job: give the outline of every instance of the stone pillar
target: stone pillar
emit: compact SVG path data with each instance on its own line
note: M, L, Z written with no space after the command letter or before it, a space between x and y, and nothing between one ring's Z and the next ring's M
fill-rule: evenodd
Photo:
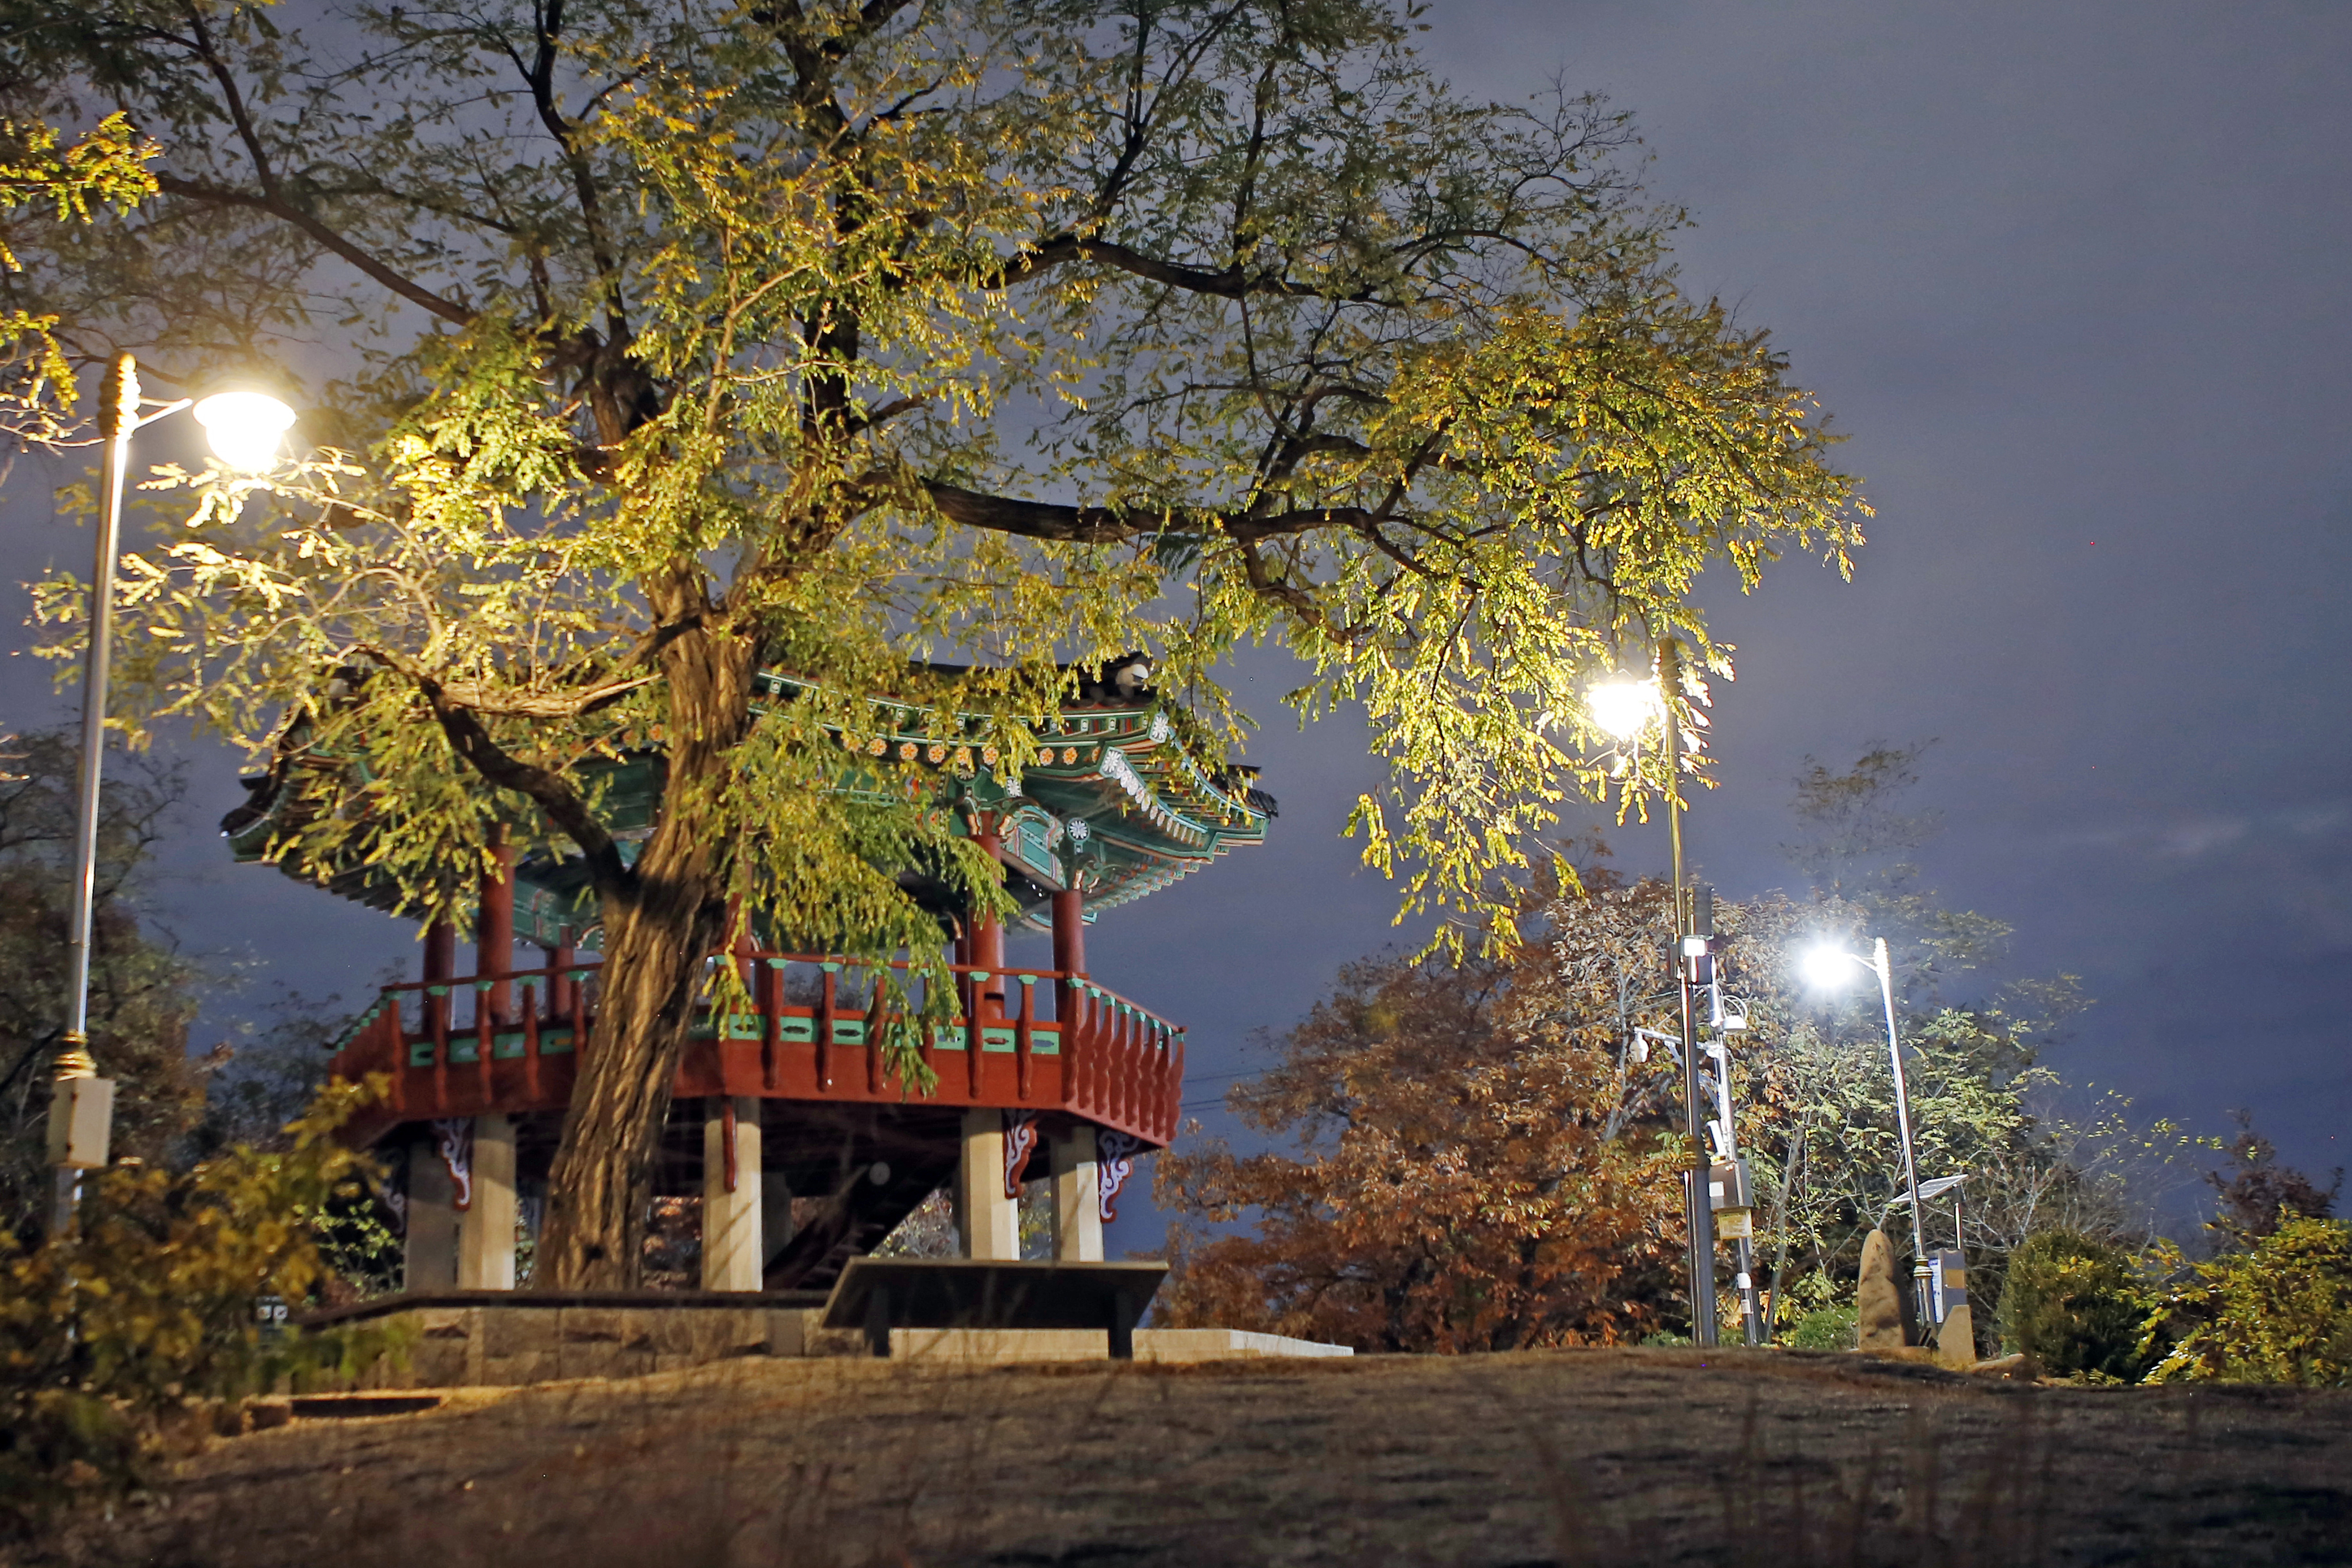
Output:
M494 868L485 873L480 885L477 933L477 975L507 974L514 968L515 917L513 872L516 854L500 829L493 838ZM494 1018L500 1024L511 1023L515 1018L512 981L494 983L486 998Z
M457 1288L459 1215L454 1205L454 1182L430 1134L408 1146L406 1160L407 1174L404 1249L405 1290L410 1292L442 1291Z
M1862 1255L1857 1292L1857 1349L1865 1352L1898 1351L1906 1346L1905 1312L1893 1246L1884 1231L1875 1228L1866 1236Z
M762 1242L761 1142L759 1099L749 1096L706 1100L700 1283L707 1291L749 1291L761 1289L766 1254Z
M474 1117L470 1205L459 1217L457 1281L459 1289L512 1291L515 1285L515 1247L518 1214L515 1131L511 1119L501 1113L486 1113Z
M1054 1255L1058 1261L1104 1261L1104 1240L1100 1216L1096 1129L1092 1124L1079 1123L1052 1134L1050 1145L1054 1223Z
M1003 1112L994 1108L976 1108L965 1111L956 1187L957 1223L964 1258L976 1260L1017 1261L1020 1256L1017 1200L1004 1197L1004 1138Z
M1970 1304L1964 1301L1952 1307L1937 1331L1937 1359L1940 1364L1956 1371L1969 1371L1976 1365L1977 1358Z
M795 1232L792 1207L793 1198L786 1171L770 1169L761 1173L761 1232L763 1252L762 1266L775 1259L792 1239Z

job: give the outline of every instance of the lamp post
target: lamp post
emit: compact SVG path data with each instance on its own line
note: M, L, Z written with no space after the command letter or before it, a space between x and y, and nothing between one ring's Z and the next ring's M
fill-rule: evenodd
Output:
M1678 981L1686 1128L1698 1166L1685 1173L1687 1252L1686 1264L1693 1341L1708 1349L1717 1344L1715 1291L1715 1231L1708 1184L1709 1165L1696 1036L1694 967L1712 952L1709 939L1694 933L1685 900L1678 768L1678 730L1668 696L1680 683L1680 649L1677 640L1668 636L1658 643L1655 684L1622 680L1597 686L1589 693L1589 710L1597 723L1622 739L1633 740L1654 716L1662 729L1671 852L1674 907L1674 953Z
M1912 1130L1907 1107L1907 1090L1895 1012L1888 946L1883 937L1874 939L1872 957L1866 958L1827 943L1811 950L1806 958L1807 976L1818 988L1832 988L1851 973L1843 966L1848 963L1868 969L1877 977L1881 991L1892 1074L1896 1098L1896 1108L1914 1241L1914 1272L1924 1267L1926 1254L1919 1207L1919 1186Z
M142 416L135 359L123 351L110 363L99 389L97 426L103 446L102 504L90 591L90 622L82 700L82 734L77 781L78 809L69 951L68 1012L54 1070L48 1153L57 1177L56 1229L69 1226L78 1201L81 1171L106 1165L110 1139L113 1082L99 1077L88 1046L88 1014L104 727L110 650L115 565L119 553L122 499L132 434L145 425L192 405L216 456L229 466L254 472L272 466L295 414L283 402L262 392L233 391L169 402Z

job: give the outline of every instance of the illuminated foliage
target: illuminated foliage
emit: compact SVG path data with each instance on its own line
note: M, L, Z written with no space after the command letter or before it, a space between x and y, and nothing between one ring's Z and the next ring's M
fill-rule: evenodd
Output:
M2321 1218L2292 1215L2245 1245L2193 1266L2186 1280L2163 1298L2150 1324L2151 1339L2168 1333L2179 1337L2171 1351L2148 1376L2152 1382L2217 1380L2336 1387L2352 1386L2352 1224Z
M43 246L92 221L94 205L126 213L155 191L154 180L145 164L161 150L133 133L125 114L109 114L68 147L48 124L0 118L0 433L24 445L57 448L81 435L74 372L77 357L87 360L87 350L55 311L26 310L19 277L26 268L16 249L19 243ZM26 241L27 228L41 237Z

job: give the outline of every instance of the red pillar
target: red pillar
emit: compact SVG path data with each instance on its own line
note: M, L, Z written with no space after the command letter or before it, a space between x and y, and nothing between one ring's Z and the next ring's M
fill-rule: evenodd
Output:
M455 973L456 928L450 921L445 918L428 924L424 937L423 978L426 986L446 986ZM421 1022L427 1030L436 1035L446 1032L451 1015L451 999L446 992L437 998L428 992L423 997Z
M1053 933L1053 967L1061 972L1083 975L1087 967L1084 942L1083 894L1076 888L1054 893L1051 896Z
M500 829L492 841L493 866L481 880L477 929L477 977L509 973L512 969L515 928L513 875L515 853ZM513 1011L512 982L502 979L492 986L487 999L494 1019L501 1023L511 1021Z
M1083 893L1074 888L1051 894L1053 967L1066 977L1083 976L1086 971L1083 918ZM1055 1019L1060 1027L1066 1102L1074 1084L1071 1075L1080 1048L1074 1025L1079 1010L1079 996L1072 978L1062 978L1055 982Z
M453 975L455 963L456 930L447 919L439 919L427 925L424 937L423 978L427 984L446 982Z
M971 965L989 972L991 978L981 986L982 1011L992 1019L1001 1019L1004 1015L1005 985L1003 976L1004 956L1003 929L992 914L975 913L971 922ZM980 847L994 860L998 854L1001 841L992 820L975 837Z
M570 1009L570 987L572 983L567 972L574 961L572 929L569 925L560 928L557 944L542 949L547 967L554 972L550 976L546 990L549 1015L557 1018L568 1016Z

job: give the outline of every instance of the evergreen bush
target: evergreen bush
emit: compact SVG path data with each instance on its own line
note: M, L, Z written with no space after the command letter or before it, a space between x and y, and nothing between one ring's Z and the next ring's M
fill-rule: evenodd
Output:
M2145 1285L2130 1257L2120 1249L2074 1232L2053 1229L2031 1235L2011 1252L1994 1322L2005 1351L2031 1354L2053 1375L2137 1380L2147 1363L2141 1342L2150 1305Z
M1792 1349L1829 1351L1853 1350L1857 1343L1857 1307L1850 1304L1820 1306L1796 1318L1783 1332L1782 1343Z

